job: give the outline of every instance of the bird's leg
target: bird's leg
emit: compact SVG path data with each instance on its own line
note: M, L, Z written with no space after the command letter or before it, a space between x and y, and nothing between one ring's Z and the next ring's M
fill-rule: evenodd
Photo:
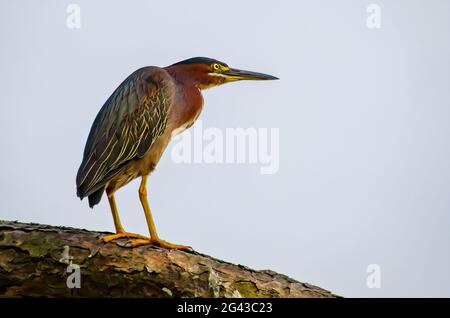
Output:
M146 239L142 239L130 241L130 245L134 247L149 244L154 244L165 248L172 249L176 249L187 250L192 248L188 246L180 245L169 243L160 239L157 233L156 229L147 198L147 192L146 187L147 179L148 175L142 176L141 183L139 189L139 195L142 206L143 207L150 234L150 240Z
M148 239L148 237L139 234L129 233L125 232L125 231L121 223L116 204L113 191L112 193L108 193L108 199L112 213L113 218L116 231L116 234L109 235L102 237L102 241L106 243L107 242L124 237L127 237L143 239Z
M117 206L115 200L114 193L110 193L109 195L108 193L108 199L110 206L112 214L115 227L116 231L116 233L121 233L125 232L121 223L119 214L118 213Z

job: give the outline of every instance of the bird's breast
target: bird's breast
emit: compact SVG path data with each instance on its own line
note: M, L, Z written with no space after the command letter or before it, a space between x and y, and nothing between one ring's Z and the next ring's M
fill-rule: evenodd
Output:
M174 100L174 104L171 110L169 117L169 127L171 127L171 138L181 133L188 128L191 127L199 116L203 107L203 98L200 91L197 87L193 86L191 87L183 87L182 89L178 89Z
M187 129L190 125L186 123L186 124L179 127L176 127L171 133L171 138L175 137L176 135L180 134Z

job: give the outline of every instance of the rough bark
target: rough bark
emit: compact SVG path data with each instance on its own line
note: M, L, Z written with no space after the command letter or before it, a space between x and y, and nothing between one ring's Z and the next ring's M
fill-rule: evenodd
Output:
M4 221L0 221L0 297L28 296L37 297L336 297L332 293L318 287L296 281L286 276L268 270L258 271L239 265L232 264L195 252L186 252L174 250L168 250L153 246L130 248L124 246L125 239L105 244L98 240L105 233L88 231L79 229ZM72 272L78 264L80 270L81 288L67 288L67 281L75 282ZM74 258L63 257L65 249L68 255Z

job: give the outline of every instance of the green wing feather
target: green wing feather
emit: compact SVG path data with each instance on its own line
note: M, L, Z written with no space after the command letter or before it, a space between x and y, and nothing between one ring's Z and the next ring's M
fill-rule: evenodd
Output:
M105 103L99 112L93 124L85 147L83 159L76 178L77 188L77 195L81 198L88 196L105 186L105 184L131 160L142 157L150 148L153 143L164 131L167 121L167 114L172 98L172 93L157 72L162 70L147 66L136 71L127 78L114 92Z

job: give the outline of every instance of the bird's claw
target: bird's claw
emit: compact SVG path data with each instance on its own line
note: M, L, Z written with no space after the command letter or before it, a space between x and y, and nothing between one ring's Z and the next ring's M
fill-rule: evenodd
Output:
M136 247L146 245L150 245L148 244L154 245L168 249L187 250L192 250L192 247L182 245L174 244L164 241L160 239L155 239L149 238L151 239L146 238L148 239L140 239L128 241L128 246L131 247Z

